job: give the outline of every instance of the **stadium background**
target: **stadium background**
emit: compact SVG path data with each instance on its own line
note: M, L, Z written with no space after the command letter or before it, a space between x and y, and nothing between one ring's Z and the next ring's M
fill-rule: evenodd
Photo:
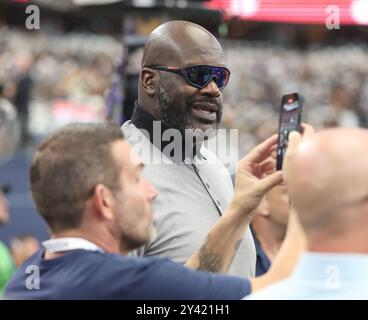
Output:
M28 185L28 171L31 158L37 144L47 133L64 124L74 121L103 121L107 119L120 123L130 117L137 92L136 85L142 48L146 37L156 26L167 20L182 19L201 24L220 39L232 75L230 83L224 94L223 127L239 128L239 155L246 153L252 146L277 130L279 102L282 93L298 91L307 99L303 119L318 129L335 126L368 126L368 0L313 0L222 0L200 1L174 0L75 1L69 0L12 1L0 0L0 80L5 98L17 107L19 120L26 119L28 134L17 144L14 136L15 151L0 157L0 184L10 184L12 189L9 195L11 222L0 230L0 240L8 242L17 235L32 235L41 240L47 239L47 227L38 216L32 202ZM40 7L40 30L27 30L24 23L28 16L24 10L33 3ZM340 8L340 29L326 29L326 9L330 4ZM32 85L24 85L24 76ZM28 105L28 116L24 112Z

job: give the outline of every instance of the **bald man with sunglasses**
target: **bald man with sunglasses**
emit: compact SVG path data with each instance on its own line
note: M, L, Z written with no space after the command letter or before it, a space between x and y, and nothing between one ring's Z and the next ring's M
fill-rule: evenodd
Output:
M138 98L132 118L122 126L122 131L146 164L142 175L152 182L158 191L158 196L153 203L157 233L156 239L138 250L137 254L147 256L166 256L179 263L185 264L196 249L206 242L206 237L209 231L226 211L234 194L232 182L228 171L217 157L202 145L204 141L215 134L221 121L223 97L223 90L230 80L230 72L226 66L221 46L215 37L201 26L186 21L171 21L160 26L151 33L144 48L138 87ZM236 253L228 274L250 278L255 275L256 254L254 242L248 226L243 233L234 249ZM223 266L222 256L208 249L201 262L201 270L219 272ZM245 212L244 220L250 219Z

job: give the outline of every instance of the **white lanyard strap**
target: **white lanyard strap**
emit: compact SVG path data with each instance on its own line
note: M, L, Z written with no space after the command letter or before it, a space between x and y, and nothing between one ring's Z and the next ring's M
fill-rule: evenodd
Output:
M58 252L70 251L80 249L91 251L97 251L104 252L104 250L99 247L95 244L87 240L82 238L72 237L66 237L64 238L51 239L43 242L42 243L43 246L47 251L55 253Z

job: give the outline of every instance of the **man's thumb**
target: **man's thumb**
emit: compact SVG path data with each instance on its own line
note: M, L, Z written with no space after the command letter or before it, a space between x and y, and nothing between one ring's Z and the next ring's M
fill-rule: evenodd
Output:
M260 187L263 192L266 193L275 186L283 182L283 175L282 171L277 171L273 173L264 177L260 182Z

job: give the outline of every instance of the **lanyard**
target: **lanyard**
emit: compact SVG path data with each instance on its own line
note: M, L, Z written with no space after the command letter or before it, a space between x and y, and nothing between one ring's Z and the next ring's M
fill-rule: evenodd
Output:
M51 252L55 253L59 252L70 251L80 249L91 251L97 251L104 252L104 250L99 247L95 244L87 240L82 238L72 237L63 237L65 238L60 238L52 239L42 242L43 247L48 251Z

